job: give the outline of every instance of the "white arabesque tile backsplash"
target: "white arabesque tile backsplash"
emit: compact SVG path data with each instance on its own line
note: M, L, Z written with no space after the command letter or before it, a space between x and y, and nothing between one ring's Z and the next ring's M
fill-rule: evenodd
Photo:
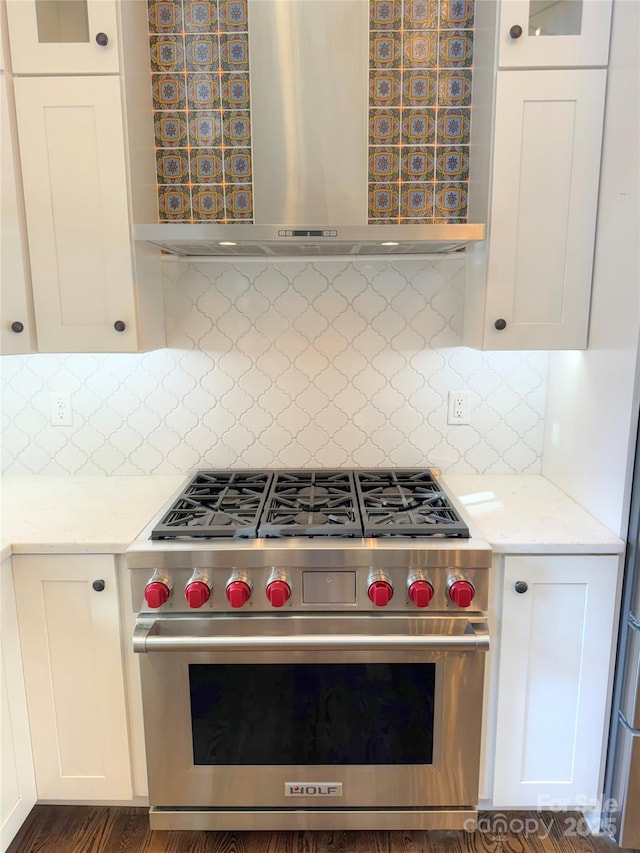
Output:
M547 352L482 353L461 346L464 270L461 257L441 260L319 261L167 262L163 264L168 348L140 355L84 354L5 356L2 360L2 467L6 473L139 474L184 472L199 467L293 467L436 466L447 472L540 473L547 377ZM49 422L49 391L71 394L73 426L53 427ZM447 425L447 392L457 390L469 393L470 425Z

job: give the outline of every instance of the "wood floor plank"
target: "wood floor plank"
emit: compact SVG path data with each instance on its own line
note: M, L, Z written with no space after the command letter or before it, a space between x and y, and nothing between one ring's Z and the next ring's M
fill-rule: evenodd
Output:
M113 825L103 853L131 853L136 850L140 853L164 853L165 843L161 838L155 844L155 850L152 846L152 836L148 824L147 809L130 808L124 808L117 812L116 820Z
M317 853L390 853L389 840L389 831L352 831L350 832L312 832L304 834L317 839Z
M490 848L469 846L469 840L473 835L458 831L391 831L390 836L390 852L395 853L441 853L467 853L472 850L487 850L491 853L495 852Z
M88 812L79 814L72 837L69 841L68 853L104 853L112 829L117 817L117 812L107 807L90 807Z
M477 831L403 831L237 832L153 831L149 829L147 809L129 807L51 806L37 805L6 853L622 853L608 838L589 835L583 819L578 813L493 812L480 814Z

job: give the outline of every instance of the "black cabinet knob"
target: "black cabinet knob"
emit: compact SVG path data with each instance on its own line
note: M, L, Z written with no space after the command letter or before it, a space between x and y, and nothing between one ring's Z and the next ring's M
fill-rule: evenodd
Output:
M14 333L19 334L23 332L24 328L24 324L18 321L15 321L11 323L11 329Z
M119 320L114 323L114 329L118 332L124 332L126 329L126 323L123 321Z
M109 40L107 34L102 32L100 32L96 35L95 39L98 45L103 47L107 46Z
M506 321L504 319L500 318L495 321L494 325L497 330L501 331L505 329L507 325Z
M515 591L520 594L526 593L528 589L528 584L523 581L517 581L514 586Z
M515 40L520 38L523 33L523 28L519 25L514 25L510 28L509 33L510 37Z
M97 592L102 592L105 588L106 585L104 580L102 579L98 579L93 581L92 585L93 589Z

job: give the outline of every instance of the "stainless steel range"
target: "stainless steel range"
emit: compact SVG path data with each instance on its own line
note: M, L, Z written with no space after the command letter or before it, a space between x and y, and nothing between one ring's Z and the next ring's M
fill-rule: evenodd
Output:
M489 642L486 618L491 548L471 534L459 511L431 470L203 471L194 476L128 552L134 607L139 609L132 644L140 659L152 829L398 829L470 827L477 813L484 661Z

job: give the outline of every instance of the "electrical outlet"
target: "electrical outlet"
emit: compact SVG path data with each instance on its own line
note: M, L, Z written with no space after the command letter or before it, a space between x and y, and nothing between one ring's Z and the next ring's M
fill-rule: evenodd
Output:
M72 418L71 399L70 394L62 393L50 392L50 423L54 426L71 426L73 422Z
M448 424L452 425L465 424L469 424L468 401L468 394L461 392L449 392L448 399Z

